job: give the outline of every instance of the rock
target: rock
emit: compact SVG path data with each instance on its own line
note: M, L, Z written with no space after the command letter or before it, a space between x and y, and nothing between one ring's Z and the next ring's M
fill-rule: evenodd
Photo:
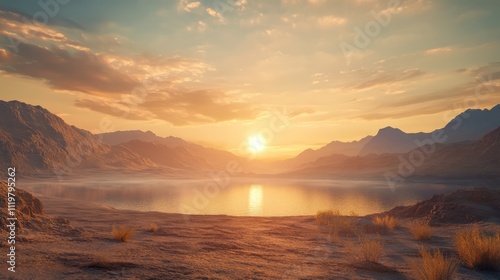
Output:
M15 193L16 205L15 218L17 218L17 227L20 232L26 225L30 225L44 215L44 212L42 202L30 193L21 189L16 189ZM5 182L0 182L0 220L2 221L2 225L8 224L8 208L7 195L8 187ZM7 231L6 226L0 227L0 231Z
M423 218L429 221L431 225L448 224L452 223L456 224L471 223L483 221L496 221L500 219L500 190L484 188L468 189L460 190L447 194L439 195L435 195L429 199L410 206L398 206L385 213L386 214L402 218Z

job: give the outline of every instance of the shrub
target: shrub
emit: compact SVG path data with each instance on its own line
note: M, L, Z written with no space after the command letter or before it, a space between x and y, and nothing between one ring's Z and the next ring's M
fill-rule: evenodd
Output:
M474 227L457 232L455 239L455 246L462 261L465 265L471 269L494 270L500 270L500 232L498 232L493 236L488 236L481 232L478 227Z
M408 227L415 240L428 240L431 238L432 234L432 230L428 222L424 221L415 221L411 223L410 223L409 227Z
M393 230L397 227L398 223L398 219L388 215L384 215L386 216L378 216L373 219L373 221L374 225L378 232L383 233L387 233Z
M317 223L320 225L325 226L329 229L330 234L336 236L339 234L355 235L357 229L356 226L356 218L348 216L342 216L339 211L328 210L326 211L319 211L316 216Z
M117 227L113 226L112 231L112 238L118 241L125 242L129 240L136 232L133 228L125 226L123 226Z
M153 223L151 225L150 223L149 231L152 232L157 232L159 228L157 224Z
M372 239L364 238L360 238L361 248L361 253L364 260L367 261L371 262L378 263L381 256L383 252L383 247L380 238Z
M457 260L444 257L442 253L438 250L432 253L428 251L423 247L420 247L420 251L421 261L414 260L410 261L410 265L413 276L418 280L452 280L458 268L458 262Z

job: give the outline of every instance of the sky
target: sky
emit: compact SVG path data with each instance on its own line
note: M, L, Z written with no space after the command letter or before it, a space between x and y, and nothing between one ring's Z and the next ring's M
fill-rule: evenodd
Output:
M317 148L332 141L356 141L389 125L407 132L428 132L443 126L456 115L468 108L492 108L500 99L500 1L355 0L252 0L108 1L42 0L38 1L0 1L0 99L21 101L46 108L71 124L95 133L123 130L150 130L161 136L176 136L192 142L241 154L248 139L264 139L266 146L260 157L283 158L293 156L307 148Z

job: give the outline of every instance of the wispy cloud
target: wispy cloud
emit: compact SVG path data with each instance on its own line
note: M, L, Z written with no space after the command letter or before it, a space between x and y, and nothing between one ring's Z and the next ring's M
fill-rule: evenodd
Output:
M317 19L317 23L319 27L323 28L327 28L332 27L343 25L347 22L347 19L346 18L331 16L332 15L328 16L324 16Z
M500 83L497 82L500 80L500 63L496 62L487 65L471 69L460 71L472 74L471 80L455 87L432 91L427 91L409 95L401 95L391 101L385 102L372 110L368 113L360 115L361 118L368 120L389 119L387 118L395 119L423 115L432 114L446 111L461 107L465 110L471 106L475 107L479 105L484 106L491 106L500 102Z
M15 43L19 41L24 42L39 42L47 44L56 44L60 47L72 48L79 50L89 50L77 42L69 39L65 35L46 25L42 25L36 24L32 21L26 20L23 15L12 11L0 10L0 35L12 38L11 41Z
M425 72L417 68L395 71L397 70L385 70L380 68L372 69L363 68L359 69L355 69L347 72L342 72L340 73L349 76L355 80L347 87L356 90L365 90L395 84L414 79L425 74Z
M441 47L443 48L438 48L430 49L426 51L425 52L426 55L433 55L447 53L452 51L453 49L450 47Z

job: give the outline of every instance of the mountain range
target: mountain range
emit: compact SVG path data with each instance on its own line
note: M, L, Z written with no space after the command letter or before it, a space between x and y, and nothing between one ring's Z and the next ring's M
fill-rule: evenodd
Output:
M201 146L173 136L161 137L150 131L120 131L94 135L89 132L67 124L62 119L39 106L34 106L16 101L0 101L0 168L4 169L14 166L20 170L22 175L58 174L77 173L83 170L156 170L168 175L179 174L198 174L211 171L224 170L229 162L238 162L246 173L257 173L266 174L279 173L283 176L379 176L390 171L393 175L401 177L399 170L404 161L411 161L417 151L424 152L419 150L418 142L427 143L436 134L440 134L445 141L432 142L432 153L425 153L421 164L411 172L411 176L452 177L462 176L491 177L499 176L500 140L500 104L489 110L467 110L457 116L444 127L429 133L406 133L396 128L388 127L379 130L375 136L368 136L360 140L348 143L333 141L318 150L308 149L293 158L266 164L258 161L251 161L228 152Z
M376 136L374 137L360 150L359 155L391 153L402 153L410 151L418 147L414 141L422 141L431 138L434 133L443 133L447 139L442 143L453 143L478 140L487 133L495 129L500 126L500 105L497 105L489 110L469 109L455 117L444 127L428 133L406 133L396 128L388 127L379 130Z
M124 147L161 166L167 166L191 170L224 170L228 162L232 161L236 161L243 165L248 161L229 152L206 147L186 141L180 138L171 136L165 137L160 137L150 131L145 132L137 130L131 131L121 131L99 134L96 135L102 142L112 146L119 146Z
M367 155L350 157L337 154L321 158L286 174L292 177L357 177L381 177L387 180L400 181L410 177L452 178L457 179L481 179L500 178L500 126L475 141L468 141L443 144L430 142L421 148L418 148L406 153L371 154Z
M489 110L469 109L458 115L454 118L444 127L428 133L421 132L417 133L406 133L399 129L388 126L379 130L375 136L366 136L358 141L348 142L333 141L318 149L306 149L293 158L277 162L276 166L286 169L295 169L324 157L334 155L355 156L359 155L364 156L371 154L376 155L394 153L405 153L417 148L416 141L424 141L431 138L433 134L440 133L446 134L446 140L442 143L453 143L478 140L487 133L500 126L500 105L497 105Z

